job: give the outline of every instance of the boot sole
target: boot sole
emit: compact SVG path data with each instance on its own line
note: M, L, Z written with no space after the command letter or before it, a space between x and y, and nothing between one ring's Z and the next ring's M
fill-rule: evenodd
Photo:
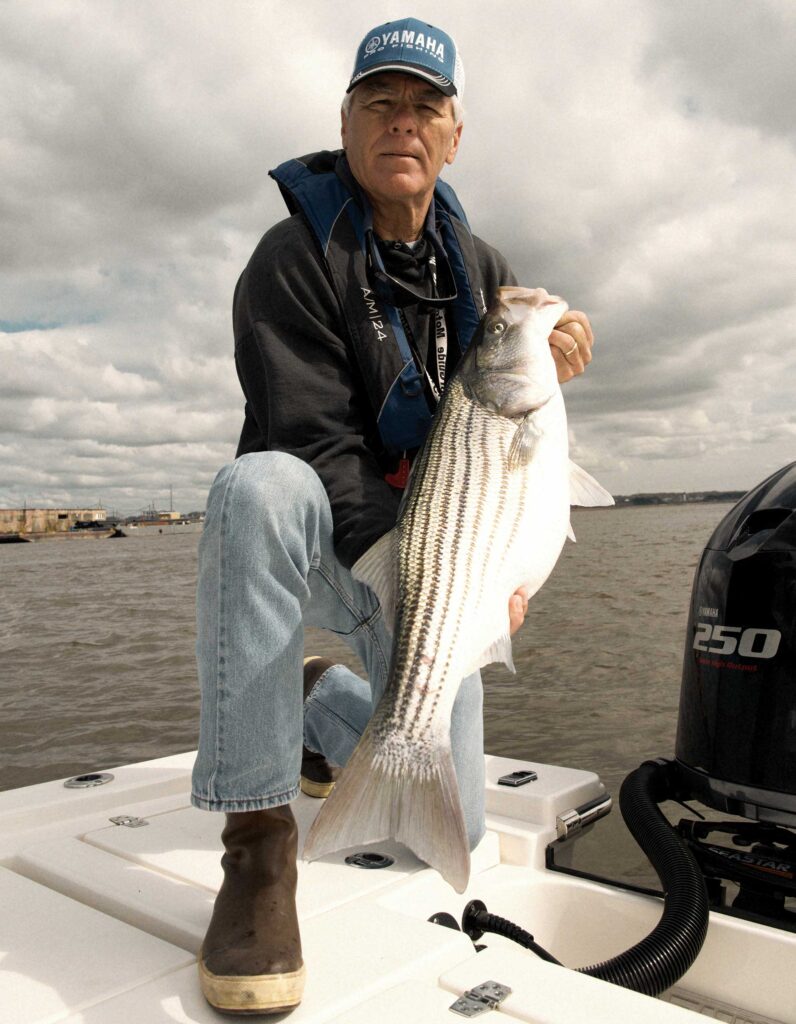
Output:
M302 1001L306 972L303 964L299 970L287 973L252 976L221 976L213 974L200 959L198 964L201 988L206 1001L217 1010L230 1014L244 1015L255 1014L273 1014L293 1009Z
M335 782L317 782L302 776L300 778L300 789L307 796L315 798L324 798L328 797L334 788Z

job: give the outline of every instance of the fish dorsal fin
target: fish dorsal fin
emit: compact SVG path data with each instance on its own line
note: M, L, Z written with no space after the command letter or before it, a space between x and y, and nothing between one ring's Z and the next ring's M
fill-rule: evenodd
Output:
M570 505L575 505L588 507L607 506L616 504L613 498L590 474L570 460Z
M542 435L532 418L533 411L524 417L518 426L510 444L508 455L508 465L510 470L514 470L526 465L531 460L538 441Z
M354 578L364 583L372 589L379 600L386 625L390 632L394 632L397 586L397 538L394 529L385 534L360 557L350 570Z

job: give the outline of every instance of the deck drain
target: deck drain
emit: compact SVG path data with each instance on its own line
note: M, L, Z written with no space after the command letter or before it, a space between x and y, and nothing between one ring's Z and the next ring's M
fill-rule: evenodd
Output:
M100 773L91 773L75 776L68 779L64 782L64 787L69 788L88 788L103 785L111 782L114 778L113 774L105 772Z
M388 867L395 863L393 857L375 852L359 852L345 857L345 863L351 865L369 869L378 869Z

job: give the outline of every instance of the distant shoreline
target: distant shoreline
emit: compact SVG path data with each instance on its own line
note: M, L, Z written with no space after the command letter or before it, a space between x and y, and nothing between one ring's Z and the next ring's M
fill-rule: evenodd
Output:
M741 499L747 492L743 491L702 491L698 492L665 492L643 493L628 495L615 495L615 507L641 506L648 505L668 505L714 503L734 503Z

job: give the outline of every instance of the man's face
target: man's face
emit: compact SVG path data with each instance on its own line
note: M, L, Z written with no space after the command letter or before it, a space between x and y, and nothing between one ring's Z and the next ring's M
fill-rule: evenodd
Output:
M462 125L455 125L452 99L416 76L392 72L369 76L353 90L350 112L342 117L342 141L354 177L373 200L385 202L430 199L436 179L444 165L453 162L458 148Z

